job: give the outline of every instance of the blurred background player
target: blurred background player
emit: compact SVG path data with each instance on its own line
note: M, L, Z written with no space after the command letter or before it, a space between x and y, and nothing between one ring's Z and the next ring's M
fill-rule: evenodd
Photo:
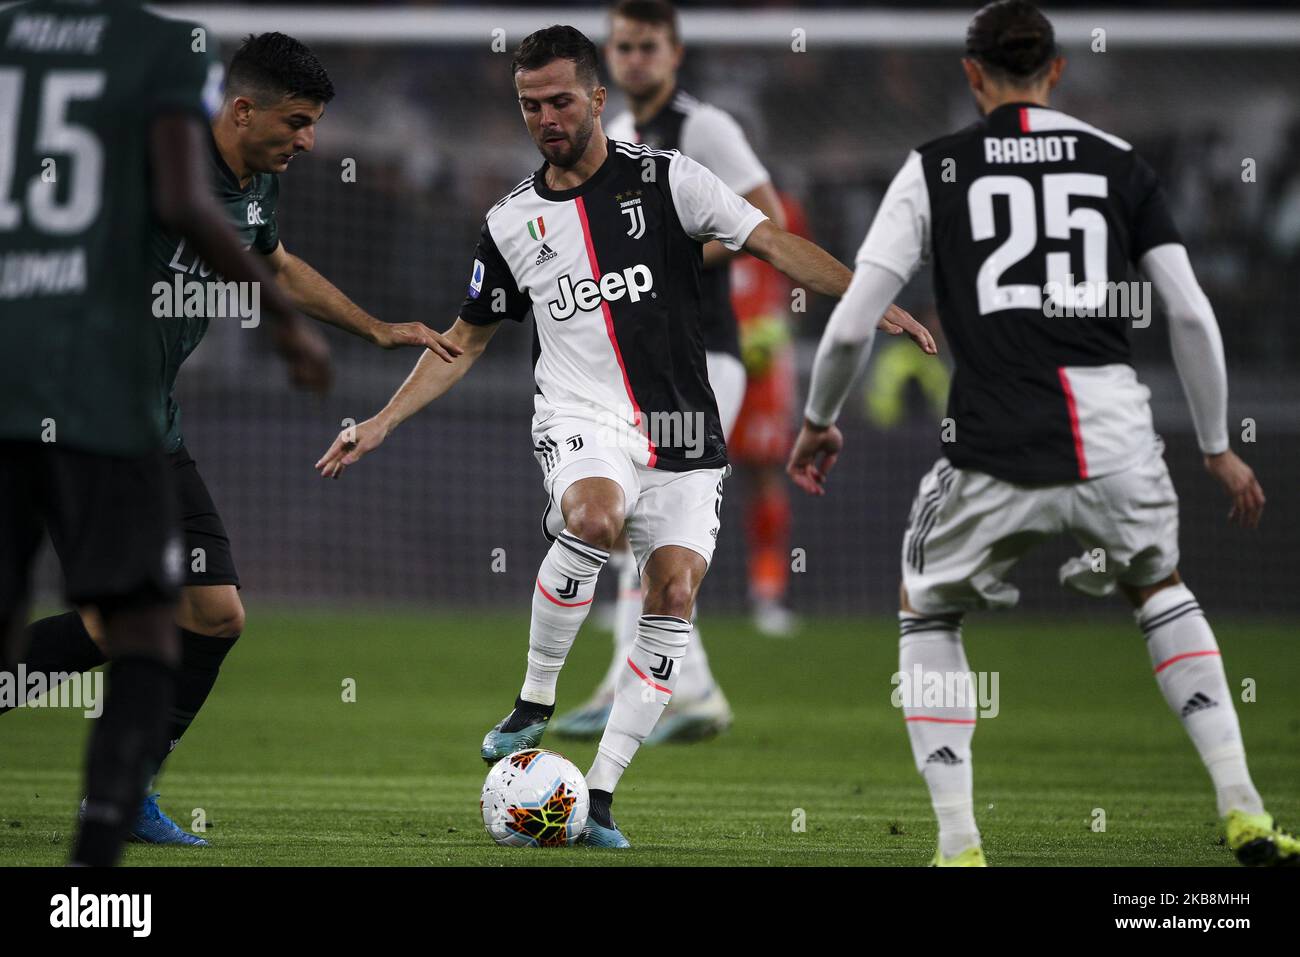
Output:
M677 74L684 54L676 8L666 0L624 0L613 8L605 54L611 80L627 98L629 109L611 119L606 130L611 139L645 144L654 149L677 149L714 173L734 192L761 211L778 226L785 227L784 213L768 174L750 146L739 124L723 110L699 101L678 86ZM713 240L704 246L702 331L710 380L728 445L745 394L746 378L736 320L731 304L730 265L738 253ZM624 537L612 552L619 572L612 659L606 673L591 699L574 711L557 717L551 729L562 738L595 739L603 733L613 701L614 689L635 634L642 603L641 581ZM669 740L700 740L726 731L733 719L726 697L711 672L697 623L693 622L680 683L647 745Z
M71 862L99 866L115 864L136 812L174 700L178 641L172 619L182 563L172 472L160 451L163 425L156 411L155 322L149 312L154 278L148 246L152 217L189 240L229 281L272 283L269 271L246 255L208 193L204 164L206 119L219 105L221 66L211 53L193 47L197 25L156 17L131 0L35 0L0 11L0 166L7 195L0 196L0 295L5 301L0 333L0 530L0 665L12 672L23 659L30 567L45 530L62 543L59 555L69 601L99 608L104 648L111 663L108 698L89 738L84 809ZM282 317L291 311L283 294L264 288L265 307ZM53 159L55 177L43 175Z
M1131 368L1126 316L1098 310L1133 264L1147 276L1167 313L1170 344L1207 470L1232 499L1229 519L1255 529L1265 498L1252 470L1229 448L1225 357L1213 309L1200 288L1156 175L1124 140L1047 106L1064 68L1049 20L1025 0L1000 0L981 9L968 28L963 69L983 119L913 151L890 186L857 255L852 285L833 313L819 347L805 417L788 469L802 489L819 496L844 442L834 423L872 342L875 310L892 300L924 260L933 260L938 314L957 366L947 408L956 432L918 490L903 541L899 672L951 687L953 675L970 675L961 637L962 616L968 610L1011 608L1020 595L1005 576L1030 547L1067 531L1088 551L1061 567L1058 580L1092 596L1120 591L1132 605L1161 693L1191 739L1213 782L1228 847L1246 865L1300 864L1300 841L1275 826L1250 778L1236 712L1216 639L1195 597L1179 577L1178 502L1152 422L1148 391ZM973 809L972 746L977 704L968 696L937 708L904 701L905 726L939 824L936 866L985 866ZM1062 316L1064 304L1082 313Z
M335 91L324 66L308 47L283 33L250 35L232 58L224 99L204 139L205 172L213 195L243 244L256 250L296 309L385 348L407 345L442 349L441 335L416 322L389 325L369 315L301 259L288 252L278 236L279 177L298 154L314 148L316 127ZM239 581L226 528L197 465L184 443L174 385L182 364L198 348L209 328L211 316L199 315L155 318L161 350L150 344L149 355L155 362L155 412L165 428L164 446L178 491L184 535L185 577L176 614L181 650L175 706L170 714L166 746L153 757L153 776L194 720L216 682L222 664L244 630L245 612L238 593ZM43 618L29 627L28 669L54 673L79 672L103 663L102 626L92 608ZM328 388L330 373L327 345L313 328L295 314L270 330L296 384L319 392ZM153 280L218 278L184 235L159 223L150 237ZM177 826L159 807L153 793L143 802L132 828L132 839L148 843L199 846L208 843ZM72 546L55 528L52 538L57 553Z
M741 354L747 383L741 408L727 445L733 464L741 468L748 557L749 596L754 627L763 635L785 638L797 629L797 620L784 603L791 569L789 487L783 470L792 444L797 382L796 358L791 327L792 284L782 273L752 256L736 256L731 263L731 301L738 323ZM804 209L792 196L778 191L788 231L810 239ZM930 358L902 341L893 344L926 368L936 365Z

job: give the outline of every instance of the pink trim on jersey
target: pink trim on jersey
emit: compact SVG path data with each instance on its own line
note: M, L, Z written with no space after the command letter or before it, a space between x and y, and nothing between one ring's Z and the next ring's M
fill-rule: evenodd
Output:
M1031 132L1029 113L1028 108L1022 106L1019 110L1020 129L1022 133L1027 133Z
M1088 479L1087 465L1075 398L1068 377L1066 367L1058 367L1058 374L1065 398L1073 437L1080 479Z
M965 725L973 725L977 723L976 719L953 719L919 716L913 717L905 717L905 722L924 722L941 723Z
M602 298L601 306L609 339L624 382L626 392L633 408L637 423L642 421L641 410L633 393L627 372L615 334L612 315L608 302ZM586 249L594 281L599 282L601 273L597 260L583 198L579 196L574 199L583 232ZM654 445L647 435L647 445L649 452L648 466L653 468L657 460L657 453Z
M1217 656L1222 653L1217 650L1206 650L1208 651L1191 652L1180 654L1170 658L1158 665L1155 669L1153 673L1158 674L1167 667L1181 660L1189 658L1205 656Z

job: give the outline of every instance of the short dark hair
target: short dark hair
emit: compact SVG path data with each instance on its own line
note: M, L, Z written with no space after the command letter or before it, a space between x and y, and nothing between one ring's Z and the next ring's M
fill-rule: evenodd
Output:
M328 103L335 95L334 87L324 67L312 51L299 41L280 32L270 32L247 37L232 59L228 73L227 87L233 93L277 101L284 98L304 99L319 103Z
M1018 85L1037 78L1058 54L1052 24L1038 8L1027 0L997 0L979 10L968 27L966 38L966 54L998 75Z
M511 77L521 70L537 70L557 59L567 59L574 62L576 75L588 91L598 86L598 59L596 47L589 38L571 25L552 25L528 35L520 44L511 61Z
M620 0L611 12L611 17L621 17L638 22L654 25L667 25L671 41L675 44L680 43L680 30L677 9L669 0Z

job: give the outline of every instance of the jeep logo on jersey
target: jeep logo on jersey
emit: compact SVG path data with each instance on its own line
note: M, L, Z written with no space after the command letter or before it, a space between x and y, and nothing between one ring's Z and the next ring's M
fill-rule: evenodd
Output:
M260 203L251 201L247 207L247 225L265 225L262 215L262 209Z
M587 311L595 309L603 300L613 302L621 299L626 295L631 302L639 302L641 294L651 290L653 286L653 277L649 268L641 263L617 272L605 273L598 282L591 279L581 279L575 284L567 274L559 279L559 298L548 303L552 318L558 321L569 320L578 310Z

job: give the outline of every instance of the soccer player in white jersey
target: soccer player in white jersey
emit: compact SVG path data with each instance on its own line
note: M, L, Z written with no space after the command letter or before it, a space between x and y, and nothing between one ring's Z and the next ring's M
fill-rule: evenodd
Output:
M784 212L767 172L734 119L720 109L697 100L678 86L677 74L684 52L676 10L668 0L623 0L612 9L605 54L612 81L627 97L629 109L615 116L604 128L613 140L642 143L655 149L676 149L713 172L728 188L762 211L777 227L786 228ZM718 407L724 439L729 440L745 395L746 377L741 357L737 321L731 305L730 261L736 253L715 239L704 245L702 275L704 310L700 317L709 379ZM624 659L634 639L642 602L641 585L635 561L623 535L611 557L619 573L612 660L605 675L588 703L552 721L551 732L559 737L597 739L605 728ZM711 671L697 624L693 622L680 683L647 744L663 741L695 741L715 736L730 727L733 712Z
M804 425L787 468L801 489L820 496L843 441L834 425L853 378L871 348L873 316L898 293L923 259L932 259L938 312L957 365L947 413L955 422L955 439L920 485L903 543L900 607L900 673L944 678L970 674L960 635L964 611L1013 607L1019 596L1005 575L1032 544L1068 531L1089 551L1061 568L1060 580L1094 596L1120 590L1134 607L1160 690L1189 735L1212 779L1229 846L1243 864L1297 863L1300 846L1267 815L1248 772L1242 739L1215 637L1193 594L1178 575L1178 503L1152 423L1147 391L1130 366L1125 319L1103 316L1096 297L1133 262L1150 280L1168 315L1170 341L1207 469L1232 498L1231 517L1250 528L1259 522L1265 498L1250 468L1229 449L1223 350L1215 316L1193 273L1154 173L1125 141L1047 106L1064 66L1048 19L1024 0L1000 0L981 9L969 26L964 70L983 119L913 151L891 185L856 257L853 283L831 318L818 350ZM936 866L982 866L985 862L973 811L971 751L977 709L968 696L964 706L926 707L905 698L903 712L914 755L939 823ZM1091 561L1093 549L1104 549L1105 563ZM1085 312L1061 318L1065 304Z
M839 297L852 273L822 249L777 227L701 165L679 153L607 139L600 125L607 91L597 82L597 49L572 26L552 26L524 38L511 63L523 119L545 162L490 209L480 235L466 297L448 337L464 351L449 364L427 352L381 412L339 435L317 465L323 476L334 477L378 446L396 426L452 387L479 357L502 320L534 316L534 449L549 500L544 526L552 542L533 587L526 676L512 711L485 736L480 754L489 763L539 743L554 710L558 675L592 601L598 574L624 526L641 572L645 596L636 634L618 681L610 717L588 776L592 804L584 843L605 847L628 847L611 814L613 790L638 748L652 730L679 679L696 593L707 569L719 528L721 487L728 468L717 407L707 376L700 329L702 245L715 239L764 259L813 292ZM889 305L890 317L932 352L935 344L912 317Z

